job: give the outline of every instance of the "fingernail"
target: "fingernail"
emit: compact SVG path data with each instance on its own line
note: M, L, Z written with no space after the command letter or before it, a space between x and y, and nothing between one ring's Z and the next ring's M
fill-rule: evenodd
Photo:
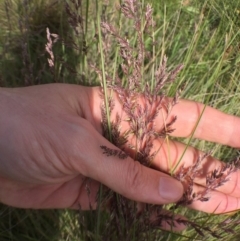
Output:
M159 188L160 196L170 202L173 202L178 200L182 197L183 193L183 188L182 184L178 181L170 177L161 177L160 179L160 183Z

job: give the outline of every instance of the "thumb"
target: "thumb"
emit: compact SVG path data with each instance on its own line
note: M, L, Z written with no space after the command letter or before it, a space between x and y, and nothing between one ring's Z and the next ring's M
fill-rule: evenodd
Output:
M100 135L96 133L94 142L95 146L91 145L91 147L96 149L89 152L91 156L88 160L92 160L87 165L87 173L84 174L98 181L112 189L118 193L130 199L141 202L155 204L164 204L178 201L183 196L183 187L181 183L175 179L159 171L151 169L130 158L123 152Z

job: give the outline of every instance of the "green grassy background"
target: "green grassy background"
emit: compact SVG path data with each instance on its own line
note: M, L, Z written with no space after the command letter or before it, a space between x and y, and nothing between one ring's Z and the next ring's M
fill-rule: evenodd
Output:
M57 0L0 0L0 86L5 87L25 86L55 82L88 85L99 85L99 79L89 64L101 65L99 50L97 15L101 13L101 18L112 23L120 29L122 35L128 37L134 42L136 37L129 21L119 14L116 7L121 1L83 1L81 9L75 9L71 1L67 1L72 8L72 12L84 19L83 23L76 26L79 31L78 35L69 24L69 16L65 10L65 1ZM151 1L140 1L144 4L150 2L154 9L154 19L156 23L155 38L155 50L151 46L151 38L145 38L145 44L149 51L155 51L155 60L157 65L165 53L168 58L168 65L170 69L183 62L184 68L179 75L176 82L166 88L166 91L171 97L179 87L185 85L181 97L202 102L222 110L227 113L239 115L240 90L239 84L240 70L240 0L153 0ZM24 240L28 241L33 240L87 240L87 235L82 224L81 215L77 212L66 210L50 210L38 211L16 209L2 205L0 209L0 240ZM106 37L103 43L106 71L110 76L115 74L120 63L118 46L113 39ZM192 140L191 144L205 151L212 150L214 156L225 161L231 160L236 154L236 150L215 144L197 140ZM227 216L213 216L182 208L179 213L185 214L189 219L208 224L212 228L220 228L216 225ZM45 51L46 37L46 26L53 33L59 34L60 40L54 45L55 63L54 69L50 70L47 61L48 56ZM195 231L190 228L181 234L163 233L161 240L216 240L207 234L203 237L199 236ZM222 240L240 240L240 228L236 225L234 234L223 234ZM151 71L152 63L148 62L146 66L145 78L151 78ZM237 213L233 218L239 218Z

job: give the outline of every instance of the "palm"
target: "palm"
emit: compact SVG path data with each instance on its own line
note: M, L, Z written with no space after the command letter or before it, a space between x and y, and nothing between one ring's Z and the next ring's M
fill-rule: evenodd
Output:
M89 209L89 200L94 207L96 193L98 188L97 182L88 180L82 173L84 173L84 165L75 166L80 162L82 149L90 148L94 143L94 135L97 133L94 128L77 114L77 110L72 111L71 107L62 96L66 92L66 86L60 86L60 91L51 85L46 88L25 88L17 90L16 94L21 96L21 105L15 108L16 103L13 102L9 109L15 110L11 127L11 135L7 132L3 131L2 138L8 141L4 142L3 154L0 162L2 165L0 179L0 187L3 193L1 200L9 205L27 208L79 208L79 204L85 209ZM92 191L89 195L86 189L89 185ZM13 145L9 147L9 143L13 143ZM18 120L14 124L14 119ZM87 158L83 153L83 158ZM71 104L75 105L75 101Z

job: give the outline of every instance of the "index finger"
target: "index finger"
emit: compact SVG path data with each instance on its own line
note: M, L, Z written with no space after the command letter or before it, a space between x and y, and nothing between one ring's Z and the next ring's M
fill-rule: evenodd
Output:
M170 119L177 115L177 121L173 125L174 130L171 135L177 137L190 137L193 132L193 137L234 147L240 147L240 118L232 115L227 114L208 106L204 106L203 104L196 102L185 100L180 100L178 104L174 106L168 118ZM161 123L163 117L159 116Z

